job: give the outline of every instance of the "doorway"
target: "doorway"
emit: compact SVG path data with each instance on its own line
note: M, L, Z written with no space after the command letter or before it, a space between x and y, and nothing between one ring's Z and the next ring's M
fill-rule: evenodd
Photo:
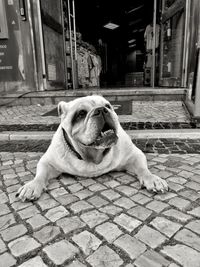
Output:
M77 68L74 67L73 59L68 54L68 69L70 72L70 65L74 70L77 69L77 83L79 88L97 87L106 88L113 87L117 88L126 87L137 87L152 86L152 68L153 22L154 0L121 1L91 0L83 1L77 0L75 1L68 1L72 7L74 2L76 17L75 21L76 25L76 32L71 25L72 35L72 40L76 39L76 43L77 51L71 52L70 47L75 45L70 43L70 38L66 40L66 46L69 53L77 54L77 58L74 57L75 65L77 64ZM70 36L69 24L74 25L73 14L68 15L67 35ZM159 29L156 33L159 47ZM160 17L159 8L157 10L157 19ZM158 60L156 60L156 70L158 73ZM158 75L156 75L155 82L157 83ZM74 76L69 73L69 77Z

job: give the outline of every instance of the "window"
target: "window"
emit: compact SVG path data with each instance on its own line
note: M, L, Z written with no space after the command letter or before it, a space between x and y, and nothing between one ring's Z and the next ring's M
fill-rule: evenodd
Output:
M0 39L8 39L8 33L7 20L6 15L5 4L5 0L0 0Z

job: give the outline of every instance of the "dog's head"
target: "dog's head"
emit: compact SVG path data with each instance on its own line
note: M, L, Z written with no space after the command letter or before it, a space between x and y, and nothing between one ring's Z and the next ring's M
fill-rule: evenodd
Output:
M67 135L68 139L70 143L77 153L81 156L83 160L94 163L98 164L102 161L105 154L109 151L112 146L116 144L118 138L117 135L119 123L117 115L111 105L106 99L101 96L95 95L91 96L83 97L67 103L62 101L58 105L58 112L61 118L61 125Z

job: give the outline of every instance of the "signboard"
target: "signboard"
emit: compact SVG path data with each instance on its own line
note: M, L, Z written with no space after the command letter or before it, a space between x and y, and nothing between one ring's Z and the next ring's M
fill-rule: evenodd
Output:
M4 15L4 20L5 21L1 20L1 25L4 25L4 37L2 40L0 37L0 81L19 81L25 79L24 72L24 68L22 50L21 33L19 28L18 13L17 14L18 6L18 1L4 0L0 0L0 8L5 8L0 10L5 12ZM6 28L5 23L7 26L7 36L6 33Z

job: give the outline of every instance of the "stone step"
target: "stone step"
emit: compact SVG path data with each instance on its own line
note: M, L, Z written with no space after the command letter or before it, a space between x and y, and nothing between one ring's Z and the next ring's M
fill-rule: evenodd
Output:
M128 130L126 131L131 138L132 139L200 139L200 129L160 129L158 130ZM0 133L0 141L12 141L33 140L50 140L52 137L54 133L53 131L20 131L6 132L6 131Z

